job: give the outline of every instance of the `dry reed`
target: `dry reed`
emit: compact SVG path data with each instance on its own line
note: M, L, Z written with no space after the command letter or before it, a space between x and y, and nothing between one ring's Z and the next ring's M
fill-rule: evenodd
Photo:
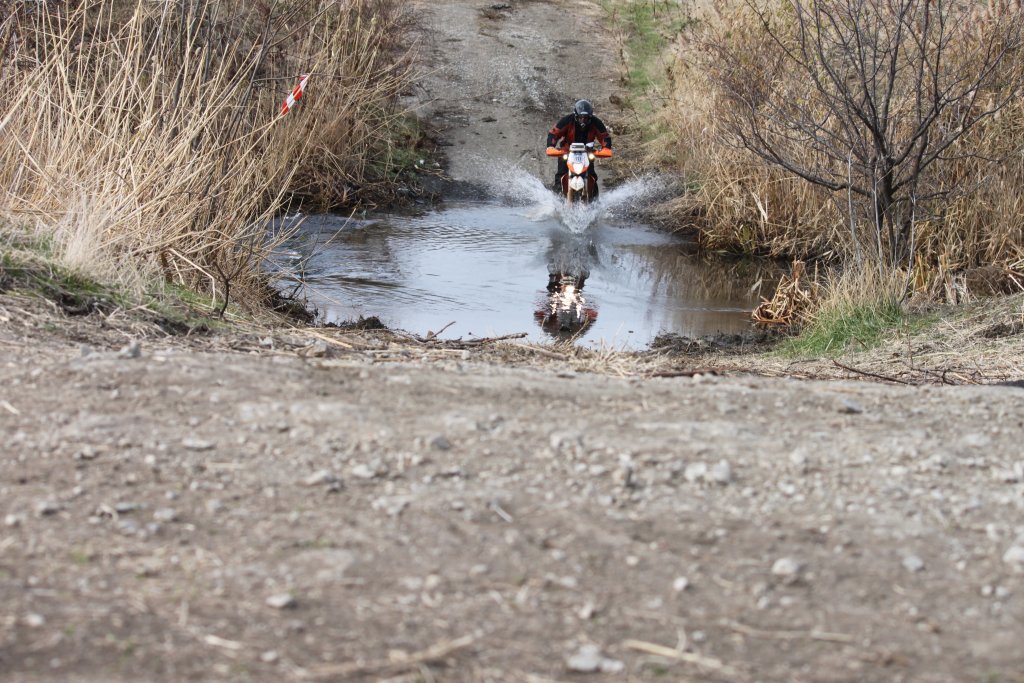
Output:
M714 76L716 52L707 48L711 41L727 41L732 54L740 54L746 80L777 92L808 92L795 80L801 78L797 70L771 71L768 65L778 62L778 47L766 33L750 6L740 0L711 0L697 14L699 20L679 34L673 47L674 60L666 72L665 107L660 110L658 125L669 131L670 137L681 142L673 161L689 182L690 190L672 202L672 214L678 227L696 231L704 247L803 259L854 260L866 246L855 237L846 192L831 193L763 162L741 146L725 125L734 104ZM981 267L1001 274L1005 288L1024 282L1024 102L1019 98L996 115L981 121L924 180L928 189L943 196L918 217L915 272L906 278L920 290L943 294L957 289L956 277L969 281L971 272ZM983 45L998 27L1021 20L1021 4L1015 0L980 6L972 18L971 30L955 34L960 39ZM1000 65L999 82L1011 87L1024 81L1024 62L1015 54ZM951 57L971 59L970 44L950 49ZM861 236L869 233L866 216L858 215ZM773 28L784 31L785 19Z
M83 3L40 3L9 16L0 26L0 211L9 221L32 222L60 261L91 274L141 288L156 277L210 294L224 305L229 298L256 306L268 295L260 269L267 250L267 224L293 197L313 197L328 206L349 202L374 178L367 159L387 146L395 114L392 103L409 76L409 61L395 46L405 19L396 0L309 1L264 5L231 0L193 0L174 4L127 0L96 0ZM286 117L279 115L281 102L302 72L313 72L301 106Z

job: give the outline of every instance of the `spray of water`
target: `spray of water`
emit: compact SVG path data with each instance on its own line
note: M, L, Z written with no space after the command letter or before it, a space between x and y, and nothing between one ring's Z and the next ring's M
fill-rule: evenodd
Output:
M647 208L652 200L665 194L672 184L672 180L666 177L650 174L631 179L620 184L613 189L602 191L597 201L588 204L582 203L567 204L562 196L557 194L534 175L510 162L497 163L490 161L492 170L497 169L497 173L488 174L487 188L493 197L527 208L527 216L532 220L544 220L556 216L564 226L574 233L580 233L604 217L624 218L640 213Z

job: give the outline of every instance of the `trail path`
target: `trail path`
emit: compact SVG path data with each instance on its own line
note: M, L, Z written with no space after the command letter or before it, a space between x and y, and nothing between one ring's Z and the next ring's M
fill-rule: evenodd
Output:
M1013 387L904 387L861 382L816 382L736 376L621 377L630 366L608 361L606 374L582 372L545 350L456 350L353 334L315 347L329 331L257 331L190 340L167 338L120 315L66 319L39 301L0 295L0 681L134 681L709 681L721 683L855 681L1024 681L1024 401ZM550 13L591 18L578 4L516 2L503 31L531 35ZM437 3L435 21L467 33L489 26L477 11L491 4ZM463 157L452 155L452 175L471 178ZM530 148L525 137L507 148L514 157ZM525 75L533 71L532 53L521 53ZM444 68L469 57L453 50ZM141 349L117 351L141 335ZM474 133L452 127L452 141Z
M406 103L441 130L448 158L447 175L459 185L480 185L482 176L495 173L494 159L517 166L548 181L554 176L554 163L543 154L544 137L554 122L569 111L578 98L592 99L599 115L612 127L622 114L608 102L617 82L617 69L600 9L592 2L573 0L546 3L536 0L514 0L507 2L477 2L457 1L420 3L428 30L422 44L425 74L415 97ZM614 177L614 165L608 164L602 176Z

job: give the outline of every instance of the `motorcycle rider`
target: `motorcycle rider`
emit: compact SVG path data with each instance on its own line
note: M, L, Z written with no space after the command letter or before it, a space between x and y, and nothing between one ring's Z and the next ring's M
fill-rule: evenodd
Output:
M575 103L572 113L561 118L548 133L546 146L561 148L575 142L598 142L601 147L611 148L611 137L604 123L595 115L592 103L584 98ZM554 185L555 192L562 192L561 178L568 172L566 160L559 156ZM589 175L594 178L596 187L597 176L594 163L590 165ZM594 195L595 199L599 191L595 189Z

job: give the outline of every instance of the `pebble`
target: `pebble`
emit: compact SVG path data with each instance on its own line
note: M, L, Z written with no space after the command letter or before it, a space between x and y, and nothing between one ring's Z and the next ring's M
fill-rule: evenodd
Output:
M635 467L632 459L627 456L620 458L619 467L613 472L613 481L618 485L624 488L634 488L636 484L634 477Z
M352 475L357 478L367 480L375 478L380 475L382 468L361 463L354 466L351 471Z
M272 595L266 599L266 605L273 608L282 610L296 608L298 603L294 597L288 593L282 593L278 594Z
M919 556L911 554L904 557L902 565L908 572L917 572L922 571L925 567L925 563Z
M587 644L580 647L578 651L567 659L568 669L573 672L584 673L618 673L624 669L624 664L620 661L604 657L597 645Z
M677 577L673 582L673 590L677 593L685 591L689 587L690 583L687 577Z
M304 479L303 484L310 487L333 483L337 481L337 479L333 473L328 470L324 469L315 472Z
M130 502L120 502L115 504L114 509L118 514L128 514L138 510L140 506L138 504Z
M178 521L180 517L178 512L173 508L163 508L156 510L153 514L153 518L156 522L165 523L169 523Z
M793 451L789 456L789 460L799 474L805 474L809 471L810 463L809 458L807 454L801 450Z
M447 451L451 449L452 445L448 438L442 435L437 435L430 440L429 444L432 449L440 451Z
M262 653L260 656L261 661L269 664L277 662L279 660L280 656L278 652L273 650L269 650Z
M63 507L57 502L52 500L40 501L36 506L36 512L41 516L50 516L59 512Z
M220 512L224 509L224 504L220 499L214 498L209 500L205 503L205 507L208 513L212 514L216 514Z
M118 355L120 358L137 359L141 357L141 345L138 340L134 340L119 350Z
M20 525L22 521L20 516L13 514L7 514L4 519L4 526L8 528L14 528Z
M389 516L396 517L402 513L412 500L408 497L404 496L395 496L391 497L382 497L373 501L372 505L373 509L383 511Z
M1018 545L1014 545L1007 549L1002 558L1003 562L1010 565L1015 569L1019 571L1024 571L1024 546Z
M327 356L329 351L328 345L326 341L318 340L311 344L310 346L306 347L304 355L310 358L319 358Z
M689 482L693 483L701 480L706 476L708 469L706 463L700 462L687 464L684 473L684 478Z
M857 402L851 399L843 399L839 408L839 412L845 414L860 414L864 412L863 407Z
M795 559L788 557L783 557L776 560L773 564L771 570L772 575L784 578L794 578L800 573L801 567L800 563Z
M181 441L182 446L187 450L198 452L212 450L215 446L214 442L193 437L186 437Z
M95 459L99 454L99 450L90 445L84 445L74 454L73 458L76 460L90 461Z
M730 463L726 460L722 460L712 467L707 476L709 481L723 485L729 484L732 480L732 471Z
M40 628L45 625L46 621L42 614L35 613L28 613L24 620L26 625L31 628Z

